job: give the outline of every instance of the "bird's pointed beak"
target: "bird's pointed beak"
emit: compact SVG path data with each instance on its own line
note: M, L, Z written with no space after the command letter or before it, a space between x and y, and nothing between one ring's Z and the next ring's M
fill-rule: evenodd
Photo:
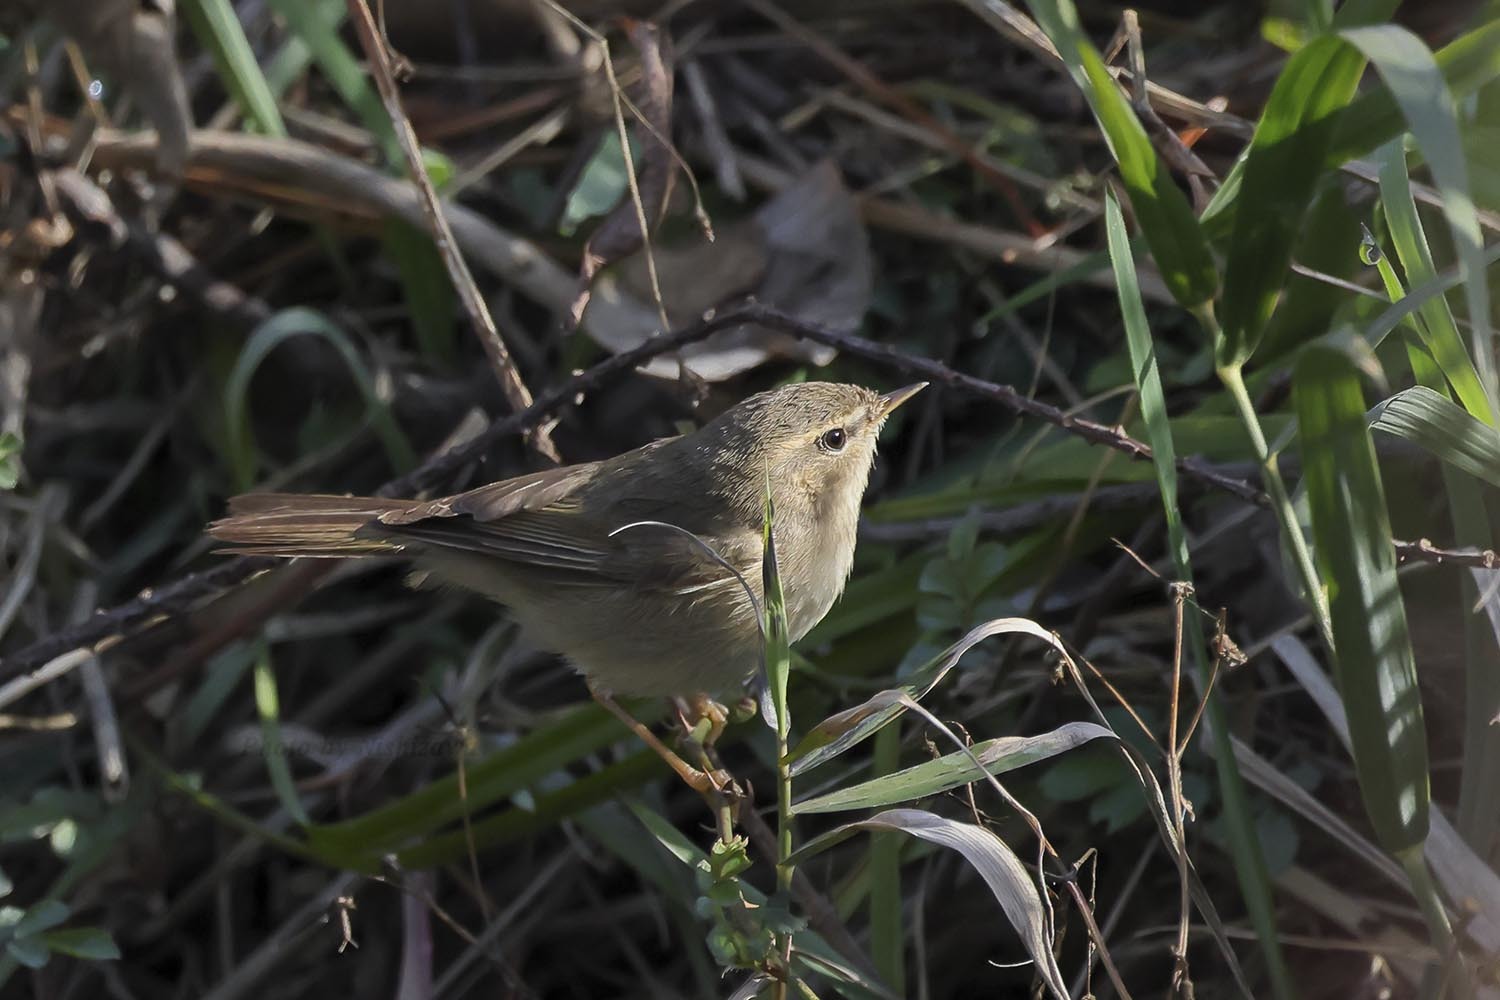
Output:
M882 420L898 407L924 389L929 383L924 381L909 385L884 394L879 397L879 405L878 416Z

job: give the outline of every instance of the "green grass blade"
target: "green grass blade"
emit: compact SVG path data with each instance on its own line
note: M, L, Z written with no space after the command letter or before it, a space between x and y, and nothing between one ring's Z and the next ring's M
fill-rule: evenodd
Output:
M402 157L392 124L366 73L337 33L337 21L319 8L320 4L303 0L270 0L270 5L286 22L288 27L303 43L324 77L343 101L356 113L363 124L375 137L388 163L400 164Z
M1115 274L1131 365L1163 505L1175 576L1190 587L1194 579L1179 502L1174 440L1153 343L1143 305L1123 216L1113 196L1107 195L1105 209L1107 240ZM1296 995L1276 931L1275 908L1268 870L1261 850L1246 789L1231 747L1229 730L1219 698L1211 697L1206 709L1209 737L1215 745L1215 767L1224 804L1224 825L1237 875L1265 958L1274 994L1284 1000ZM1206 687L1210 667L1200 617L1190 615L1184 624L1184 637L1201 683Z
M1492 427L1477 420L1462 408L1441 394L1424 386L1416 386L1402 391L1376 405L1370 412L1371 428L1413 442L1448 464L1490 484L1500 486L1500 438Z
M1443 211L1451 229L1460 261L1466 272L1465 289L1471 329L1473 359L1482 387L1489 398L1489 412L1496 412L1497 379L1490 325L1490 301L1485 271L1483 240L1470 189L1455 97L1446 84L1437 60L1417 36L1399 25L1381 25L1344 30L1340 36L1362 50L1377 69L1403 113L1442 195Z
M1292 249L1323 172L1322 159L1332 140L1337 114L1351 100L1365 64L1357 49L1333 37L1318 38L1291 57L1278 79L1257 127L1245 162L1226 267L1224 292L1219 312L1224 337L1217 347L1218 363L1223 367L1243 362L1255 349L1288 273Z
M388 404L378 396L373 380L348 336L324 316L311 309L296 307L279 312L257 327L245 344L226 383L225 390L226 431L229 443L229 459L237 487L246 490L255 483L259 464L248 413L248 393L250 380L266 356L276 347L291 336L306 334L317 336L329 343L342 358L366 403L367 417L384 446L393 470L404 472L415 466L415 455L409 442L395 421Z
M268 645L261 639L254 667L254 682L255 702L261 725L263 754L273 788L283 807L300 825L309 826L310 818L301 802L286 759L285 749L281 737L279 699Z
M229 0L184 0L181 9L200 44L211 54L226 88L247 119L261 132L275 136L286 136L286 130L276 102Z
M1399 586L1383 487L1365 416L1359 368L1348 350L1321 342L1303 350L1295 367L1293 396L1299 418L1304 480L1311 515L1318 570L1327 595L1335 645L1336 676L1347 712L1360 789L1373 827L1382 846L1395 853L1422 845L1428 830L1430 797L1426 735L1415 668Z
M1436 270L1425 232L1412 197L1403 144L1398 140L1387 144L1379 151L1381 200L1393 242L1409 284L1422 284L1436 278ZM1418 313L1422 322L1416 326L1428 350L1468 412L1487 423L1495 423L1488 396L1472 363L1445 298L1436 297L1423 304Z
M422 869L460 862L469 856L471 843L476 851L490 850L545 831L555 831L564 820L615 798L666 772L660 758L644 749L616 763L611 764L556 789L535 794L530 808L511 808L472 823L468 832L462 829L411 838L411 846L395 851L400 864L407 869ZM356 843L348 845L330 855L334 863L363 870L379 870L382 853ZM470 805L475 806L474 789L470 785ZM616 735L615 727L609 727L608 736Z
M1056 46L1076 84L1081 88L1106 136L1156 264L1173 296L1185 307L1195 311L1208 307L1218 291L1219 278L1209 244L1188 202L1158 156L1141 123L1106 68L1099 53L1081 29L1073 0L1033 0L1028 7Z

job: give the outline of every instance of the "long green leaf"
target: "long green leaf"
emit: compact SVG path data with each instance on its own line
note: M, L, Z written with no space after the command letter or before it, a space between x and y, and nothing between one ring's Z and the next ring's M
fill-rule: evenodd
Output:
M1304 481L1311 515L1318 570L1327 595L1335 645L1336 673L1347 713L1361 792L1379 842L1394 854L1420 845L1427 834L1430 796L1425 728L1381 479L1365 417L1359 370L1348 349L1320 342L1303 350L1296 363L1293 394L1299 418Z
M1323 154L1331 143L1337 114L1352 98L1365 64L1356 48L1335 38L1318 38L1291 57L1278 79L1256 129L1245 164L1237 204L1219 316L1224 335L1217 347L1218 363L1224 367L1242 362L1254 351L1288 272L1292 249L1321 176Z
M1411 193L1403 143L1396 139L1379 150L1381 199L1391 236L1409 284L1421 284L1436 278L1436 270L1430 248ZM1446 299L1440 296L1428 300L1419 310L1420 321L1415 327L1432 357L1466 409L1477 418L1493 424L1494 420L1488 396L1470 359Z
M1494 428L1477 420L1461 407L1442 395L1424 386L1415 386L1402 391L1376 405L1370 412L1370 428L1411 441L1450 465L1490 484L1500 486L1500 437Z
M337 33L338 20L309 0L270 0L271 5L304 44L324 77L343 101L357 114L364 125L376 138L388 162L401 163L401 155L392 124L366 73Z
M1082 32L1073 0L1031 0L1030 9L1057 48L1076 84L1083 91L1116 159L1133 208L1157 264L1171 293L1184 307L1196 311L1208 307L1218 291L1219 278L1208 242L1185 196L1158 157L1147 133L1105 66L1098 51Z
M1114 733L1095 723L1073 722L1047 733L1029 737L1004 737L978 742L968 752L960 751L902 770L801 801L793 806L797 814L821 813L886 806L930 796L979 780L984 773L999 774L1049 758L1098 738L1114 739ZM975 767L975 758L984 768Z
M601 706L584 705L530 733L513 744L467 766L466 773L467 806L459 794L459 779L456 771L400 799L347 821L311 827L308 832L311 845L321 853L385 851L462 819L465 809L476 812L533 785L566 765L613 742L620 734L613 720Z

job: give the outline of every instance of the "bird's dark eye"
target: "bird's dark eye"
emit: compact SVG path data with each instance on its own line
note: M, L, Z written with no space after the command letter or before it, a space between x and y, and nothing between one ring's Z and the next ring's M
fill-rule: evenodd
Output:
M820 445L826 450L836 452L843 450L847 442L846 431L839 426L826 431L819 440Z

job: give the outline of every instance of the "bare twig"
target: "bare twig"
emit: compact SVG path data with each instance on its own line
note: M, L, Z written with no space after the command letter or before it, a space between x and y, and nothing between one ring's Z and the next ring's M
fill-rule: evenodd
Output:
M1455 548L1444 548L1436 546L1424 537L1414 542L1395 540L1394 544L1398 560L1402 562L1417 561L1487 568L1500 568L1500 555L1493 550L1469 547Z
M432 236L455 288L486 353L497 372L502 390L513 411L520 412L531 406L533 399L500 335L493 318L461 254L432 182L423 164L420 145L403 110L387 50L365 0L347 0L350 15L369 62L370 72L383 101L406 160L408 170L420 193L422 204ZM529 439L536 450L553 462L562 461L545 424L529 429Z

